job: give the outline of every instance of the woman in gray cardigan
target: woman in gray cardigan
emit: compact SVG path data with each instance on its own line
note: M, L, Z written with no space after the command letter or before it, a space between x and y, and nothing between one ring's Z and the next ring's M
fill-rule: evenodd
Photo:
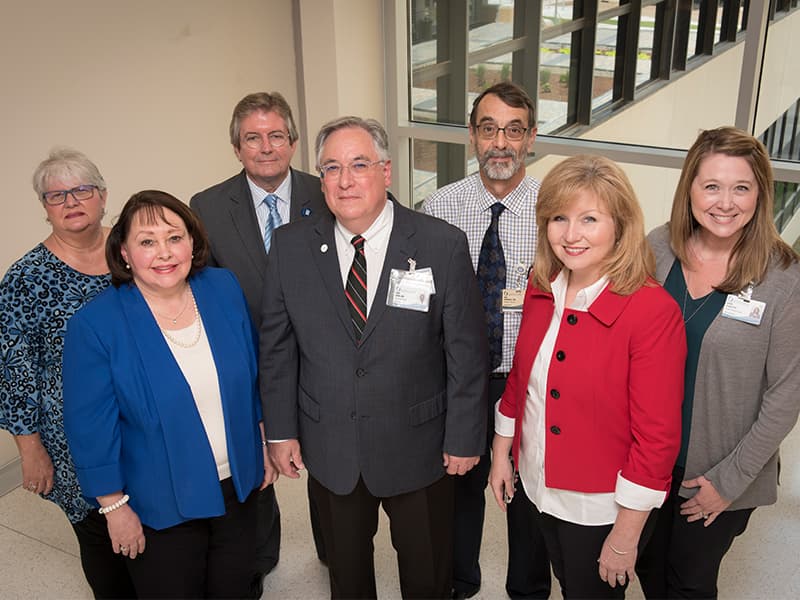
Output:
M716 598L720 562L736 537L744 531L754 508L776 502L779 467L779 445L796 423L800 406L800 271L797 254L781 240L773 221L773 178L769 158L761 142L737 128L724 127L702 132L687 155L674 198L670 222L651 232L649 238L657 259L657 277L680 305L686 327L688 350L684 393L682 446L673 475L672 493L659 512L656 531L636 566L646 597Z

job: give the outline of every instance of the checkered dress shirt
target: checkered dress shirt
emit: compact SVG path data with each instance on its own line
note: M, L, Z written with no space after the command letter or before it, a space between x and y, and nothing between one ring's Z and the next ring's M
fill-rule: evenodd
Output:
M506 265L506 288L526 288L528 269L533 263L537 240L535 207L539 188L539 181L527 175L518 186L505 198L499 199L506 207L499 219L499 233L504 252ZM486 190L477 172L461 180L448 185L438 190L426 199L422 207L423 212L445 220L464 231L467 236L474 270L477 265L483 238L491 221L491 205L499 201ZM503 360L495 372L506 373L510 371L512 359L521 321L521 311L504 311Z

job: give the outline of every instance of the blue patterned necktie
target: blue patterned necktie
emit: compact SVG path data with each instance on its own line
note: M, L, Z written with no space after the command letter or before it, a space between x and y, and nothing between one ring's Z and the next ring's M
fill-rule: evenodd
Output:
M277 208L278 195L272 194L268 194L263 201L268 209L268 216L264 231L263 239L266 252L269 253L271 242L273 231L283 224Z
M504 254L499 235L499 217L505 208L502 203L496 202L491 206L492 218L483 239L478 261L477 277L483 300L488 334L490 367L492 371L502 363L503 332L502 291L505 285L506 275L506 267Z

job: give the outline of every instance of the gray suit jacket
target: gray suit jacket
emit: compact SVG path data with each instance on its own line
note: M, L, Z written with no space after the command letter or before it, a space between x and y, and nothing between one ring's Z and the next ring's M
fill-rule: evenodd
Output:
M334 219L331 215L282 227L275 232L268 262L261 331L260 378L267 439L299 439L305 467L323 485L336 494L350 494L361 476L371 493L382 498L424 488L443 476L442 451L458 456L479 456L485 445L488 358L483 309L464 234L450 224L395 204L393 226L377 291L360 344L356 343L347 307L334 236ZM390 270L409 268L408 258L415 258L417 268L432 267L436 290L427 313L386 306Z
M267 256L263 245L263 234L260 230L251 193L244 170L240 173L193 196L189 204L204 224L210 240L210 265L223 267L233 271L243 289L254 322L258 328L261 311L261 304ZM319 178L304 172L291 169L292 197L290 201L290 221L308 218L315 218L321 214L329 214L321 189Z

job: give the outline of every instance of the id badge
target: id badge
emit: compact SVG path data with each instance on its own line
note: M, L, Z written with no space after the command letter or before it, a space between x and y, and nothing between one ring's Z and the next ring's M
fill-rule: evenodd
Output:
M406 271L399 269L392 269L390 273L389 286L387 297L387 305L396 308L425 312L429 312L430 296L436 292L431 268L416 269L416 264L413 259L409 259L410 269Z
M760 325L766 305L764 301L750 300L748 301L738 295L728 294L721 316L753 325Z
M523 308L525 291L527 284L527 279L529 271L528 267L524 262L520 261L510 272L507 279L510 280L511 287L507 287L502 290L501 307L504 312L521 312Z

